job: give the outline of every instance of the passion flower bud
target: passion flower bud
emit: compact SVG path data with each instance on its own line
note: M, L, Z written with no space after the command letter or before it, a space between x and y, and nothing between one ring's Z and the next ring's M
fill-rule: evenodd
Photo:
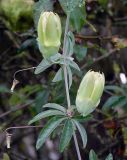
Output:
M100 74L99 72L89 71L88 71L81 82L80 86L79 87L76 99L76 105L78 112L79 112L84 116L86 116L92 112L93 112L100 102L100 99L102 95L104 89L105 79L104 74Z
M38 26L38 30L37 28L38 34L38 40L40 52L42 53L44 58L48 58L57 53L59 49L61 43L60 39L61 40L62 29L61 28L61 22L59 17L56 13L50 12L45 12L43 13L42 13L39 19Z

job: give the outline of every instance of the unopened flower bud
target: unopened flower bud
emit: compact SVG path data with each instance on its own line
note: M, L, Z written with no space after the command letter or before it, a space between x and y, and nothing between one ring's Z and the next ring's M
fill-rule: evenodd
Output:
M37 28L38 34L38 40L40 52L42 53L44 58L48 58L57 53L59 49L61 43L60 39L61 41L61 32L62 34L61 27L61 22L59 17L56 13L50 12L46 12L42 13L39 19L38 26L38 30Z
M92 112L93 112L100 102L100 99L102 95L104 89L105 79L104 74L100 74L99 72L89 71L88 71L81 82L80 86L79 87L76 99L76 105L78 112L79 112L84 116L86 116Z

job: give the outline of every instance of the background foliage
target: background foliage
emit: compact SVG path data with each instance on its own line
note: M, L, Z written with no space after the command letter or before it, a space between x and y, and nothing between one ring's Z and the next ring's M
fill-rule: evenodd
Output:
M83 159L97 160L97 154L99 159L103 159L110 160L111 156L106 156L111 152L115 160L122 160L127 158L126 138L127 130L126 125L127 85L121 81L120 73L124 73L126 75L127 58L126 54L127 36L126 29L127 21L127 4L126 0L87 0L84 8L81 1L81 3L79 7L75 1L71 0L67 7L65 5L66 0L61 2L65 12L69 12L69 7L72 3L76 9L71 12L71 30L74 34L76 41L74 47L74 54L73 56L80 67L82 71L73 70L74 75L71 90L71 100L73 105L75 102L75 98L80 81L85 72L89 69L104 72L106 79L106 85L102 100L98 108L88 120L82 123L86 128L88 136L88 141L86 149L82 149L82 141L79 140L81 152ZM9 159L25 159L36 160L43 159L50 160L71 159L75 159L77 158L73 142L72 140L68 150L61 154L58 152L59 136L52 135L52 139L48 139L42 149L38 151L34 148L40 128L16 129L9 130L13 134L12 139L11 149L7 150L6 147L5 134L4 132L6 128L13 126L22 126L27 125L29 120L41 111L46 109L41 107L45 104L50 102L62 105L66 104L65 92L64 87L64 82L60 83L53 83L52 81L59 68L58 64L50 67L43 73L35 76L34 74L34 70L26 71L17 74L16 78L20 81L13 93L10 92L14 72L19 69L36 66L40 63L42 58L39 52L36 40L36 25L38 20L37 16L41 9L46 10L53 10L60 15L64 26L66 17L60 5L61 0L48 0L36 3L34 10L38 9L38 13L31 16L23 11L23 12L17 11L22 8L19 4L16 12L14 12L15 15L7 13L4 7L0 7L0 62L1 66L0 75L1 75L0 82L0 105L0 121L1 125L0 130L0 158L4 160ZM42 121L36 123L38 125L44 125L47 119L43 119ZM1 4L5 3L10 4L5 0L0 0ZM71 124L65 123L71 130ZM16 20L18 18L16 27L13 25ZM59 130L56 129L56 134L59 134ZM76 117L81 121L83 121L80 117ZM33 16L35 17L33 23ZM15 19L13 18L19 16Z

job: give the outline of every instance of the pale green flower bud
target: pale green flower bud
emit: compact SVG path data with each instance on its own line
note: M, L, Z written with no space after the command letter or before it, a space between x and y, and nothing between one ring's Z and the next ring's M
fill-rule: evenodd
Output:
M39 19L38 26L38 30L37 28L38 34L38 40L40 52L42 53L44 58L48 58L57 53L59 49L61 43L60 39L61 40L62 29L61 28L61 22L59 17L56 13L50 12L45 12L43 13L42 13Z
M76 105L78 112L79 112L84 116L86 116L95 110L95 108L99 105L100 101L100 99L102 95L104 89L105 79L104 74L100 74L99 72L89 71L88 71L82 80L77 93L76 101Z

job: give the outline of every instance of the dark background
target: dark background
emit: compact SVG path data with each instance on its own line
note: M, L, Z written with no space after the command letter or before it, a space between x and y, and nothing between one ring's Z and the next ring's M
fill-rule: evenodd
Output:
M48 69L43 73L39 75L34 75L34 70L25 71L17 74L16 77L20 82L16 87L13 93L10 92L14 74L17 70L37 66L43 57L39 52L36 40L36 31L33 20L33 15L29 16L26 14L19 15L18 21L13 22L13 16L9 17L1 5L0 10L0 159L6 160L7 154L11 160L76 160L77 158L73 140L68 149L61 155L58 150L59 138L58 134L54 139L48 139L42 149L38 151L35 148L36 142L40 128L10 129L8 132L12 134L10 150L6 148L6 128L17 126L27 126L30 119L42 110L42 105L48 102L53 102L61 104L65 104L66 100L64 86L64 81L57 84L52 83L52 80L59 66L55 65ZM75 98L80 81L85 72L90 69L98 71L104 72L106 79L106 85L122 86L126 93L126 84L122 85L120 78L120 73L127 73L127 23L127 0L109 0L105 1L87 0L84 10L80 13L79 11L71 17L70 28L75 35L76 43L74 57L76 61L82 69L82 73L76 73L73 78L73 84L70 91L72 103L75 104ZM114 160L127 160L127 150L127 127L126 119L127 107L126 103L121 105L119 99L113 104L113 108L105 112L101 110L101 109L110 96L123 96L117 90L113 90L114 93L104 92L99 108L93 113L93 119L91 119L87 122L83 123L86 128L88 136L88 143L86 149L82 149L82 145L79 138L79 143L83 160L87 160L90 149L94 149L98 156L102 160L111 152L114 156ZM64 28L65 15L57 0L53 0L54 11L58 13L61 17ZM44 125L47 120L43 120L35 125ZM116 37L118 42L114 42ZM60 51L62 54L62 47ZM85 21L86 18L88 22Z

